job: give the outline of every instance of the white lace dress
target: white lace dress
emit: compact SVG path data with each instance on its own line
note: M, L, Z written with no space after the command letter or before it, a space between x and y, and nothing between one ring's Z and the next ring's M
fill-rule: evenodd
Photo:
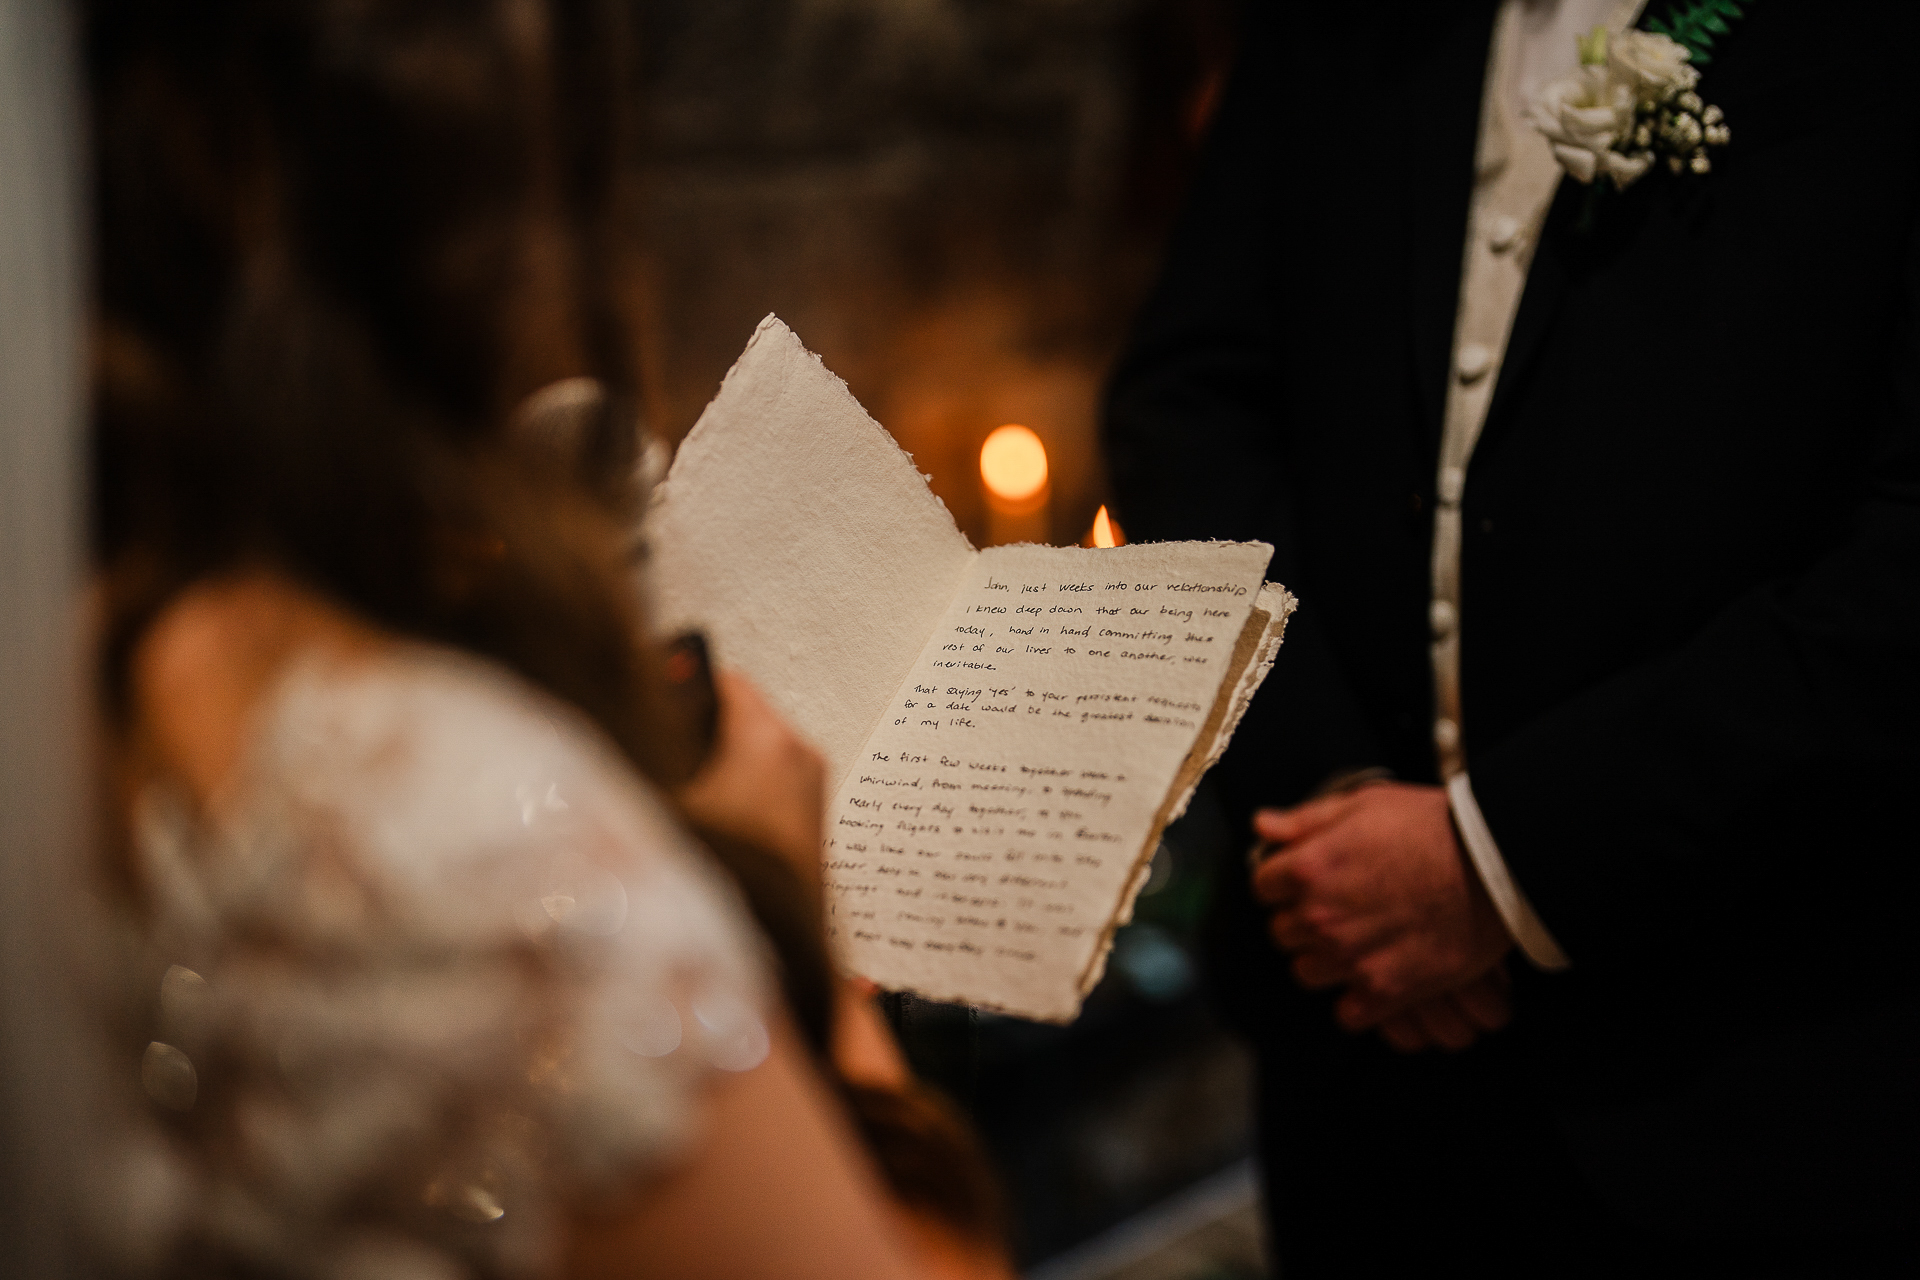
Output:
M712 1070L747 1070L768 1053L766 957L728 885L627 766L582 719L490 666L434 650L412 649L344 668L309 661L294 668L262 711L236 786L204 825L156 789L145 802L136 844L151 900L149 944L157 951L154 1036L134 1070L166 1127L180 1205L159 1251L186 1273L404 1280L547 1274L555 1262L562 1207L643 1184L695 1136L701 1080Z

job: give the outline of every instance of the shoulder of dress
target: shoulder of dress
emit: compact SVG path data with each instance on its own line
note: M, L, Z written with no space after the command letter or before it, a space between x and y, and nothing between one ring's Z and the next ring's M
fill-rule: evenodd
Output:
M568 855L626 869L698 856L664 802L585 716L492 663L444 649L408 646L354 664L302 662L290 669L263 716L244 781L252 814L284 825L291 815L325 814L342 847L378 874L431 880L463 867Z
M252 758L255 772L269 775L325 761L374 765L388 778L455 766L466 768L539 763L616 772L619 758L583 715L537 690L516 675L487 661L446 649L408 644L352 663L303 658L289 665L260 719Z

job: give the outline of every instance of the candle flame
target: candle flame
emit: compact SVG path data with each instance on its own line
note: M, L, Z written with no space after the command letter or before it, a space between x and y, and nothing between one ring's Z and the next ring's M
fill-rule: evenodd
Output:
M1092 545L1097 548L1108 548L1125 545L1125 538L1118 525L1110 516L1106 505L1101 505L1097 513L1092 528Z
M998 428L989 435L981 448L980 465L982 478L990 493L1004 501L1017 502L1032 498L1047 485L1049 472L1045 448L1037 435L1024 425L1008 424Z

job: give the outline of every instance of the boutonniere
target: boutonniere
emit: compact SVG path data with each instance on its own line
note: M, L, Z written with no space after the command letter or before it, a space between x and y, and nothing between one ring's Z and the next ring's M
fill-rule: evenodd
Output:
M1548 85L1527 114L1532 124L1547 138L1564 170L1581 184L1625 190L1662 158L1673 173L1706 174L1712 167L1708 151L1731 142L1731 131L1719 107L1706 104L1695 90L1716 34L1725 34L1742 12L1735 0L1700 0L1649 24L1653 31L1630 30L1613 36L1603 26L1578 39L1580 66L1574 73Z

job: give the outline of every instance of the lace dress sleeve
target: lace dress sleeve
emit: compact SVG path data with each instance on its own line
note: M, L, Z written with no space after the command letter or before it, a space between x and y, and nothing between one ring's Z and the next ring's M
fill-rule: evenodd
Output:
M554 1261L562 1207L640 1183L683 1149L697 1128L699 1087L710 1071L746 1071L768 1054L766 958L728 886L624 763L574 716L487 667L446 655L412 653L346 672L309 665L286 680L261 725L238 787L217 825L197 826L156 806L140 841L153 890L152 941L170 966L160 984L159 1030L141 1065L147 1092L169 1117L196 1208L179 1235L192 1271L407 1278L544 1274Z

